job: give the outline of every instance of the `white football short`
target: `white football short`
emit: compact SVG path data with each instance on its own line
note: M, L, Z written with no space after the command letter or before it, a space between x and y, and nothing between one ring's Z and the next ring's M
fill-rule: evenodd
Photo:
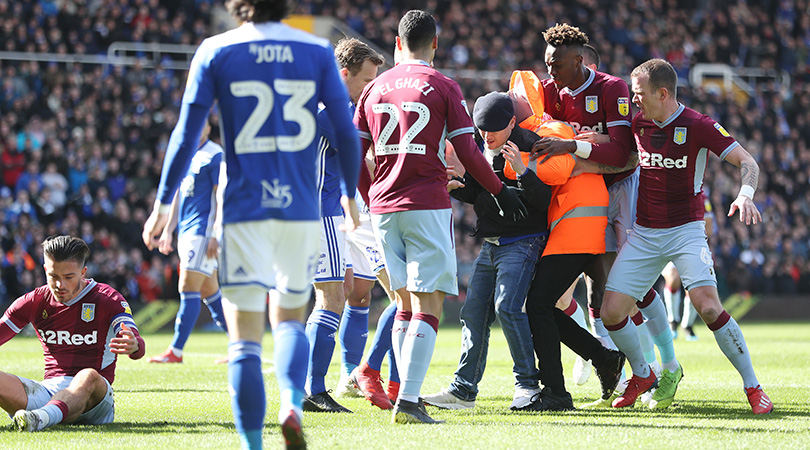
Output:
M608 277L606 289L627 295L636 299L642 299L658 278L662 270L672 261L680 273L683 285L686 290L704 286L717 286L712 257L707 241L704 221L700 220L671 228L658 229L643 227L637 224L633 228L626 243L620 251Z
M427 292L442 291L450 295L458 295L457 274L457 265L454 245L452 208L437 210L422 210L394 212L371 216L375 233L379 238L386 264L392 291L405 287L410 292Z
M379 249L379 245L374 234L369 216L361 215L360 225L352 232L348 233L347 237L350 259L354 277L372 281L376 280L376 275L385 268L385 265L382 253Z
M44 407L56 393L67 388L74 377L71 376L50 378L40 382L17 376L23 384L28 400L26 410L32 410ZM104 398L101 402L90 410L82 414L75 420L69 423L76 424L80 424L97 425L111 423L114 419L114 400L112 388L108 381L104 379L107 387L107 391Z
M640 169L637 167L632 175L614 184L608 188L609 195L608 220L605 237L606 247L606 252L615 252L619 251L627 240L627 236L631 231L636 218L636 212Z
M178 236L177 250L180 261L180 269L201 273L210 277L217 268L217 258L207 258L206 251L210 239L203 236L193 234L183 233Z
M344 223L344 217L340 215L336 216L322 217L320 223L320 251L318 257L317 267L314 278L314 282L318 282L343 281L346 272L348 251L347 244L346 233L337 228Z
M224 224L222 232L219 269L223 298L223 307L241 311L264 312L268 290L278 291L278 305L285 309L293 309L306 305L310 298L312 280L317 262L319 241L312 238L318 234L320 226L318 221L287 221L271 219L267 220Z

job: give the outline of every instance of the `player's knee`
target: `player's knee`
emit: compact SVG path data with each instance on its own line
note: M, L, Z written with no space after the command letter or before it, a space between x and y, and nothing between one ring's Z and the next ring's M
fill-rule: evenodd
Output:
M611 292L607 292L605 296L600 312L600 316L606 325L614 325L619 323L627 317L634 304L634 302L632 298Z
M89 392L92 392L96 387L104 384L104 379L95 369L89 368L85 368L78 372L70 384L70 388L74 390L81 390Z
M722 313L724 309L719 303L715 305L715 304L710 303L708 304L695 304L695 307L698 313L706 324L710 324L716 321Z

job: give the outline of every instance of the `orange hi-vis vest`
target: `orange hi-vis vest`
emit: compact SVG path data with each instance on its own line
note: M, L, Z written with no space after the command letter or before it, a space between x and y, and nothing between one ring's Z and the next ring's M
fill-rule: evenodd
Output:
M525 165L536 173L539 179L552 188L552 195L548 213L549 239L542 255L590 253L600 254L605 252L605 236L609 198L603 175L587 173L571 178L577 158L572 154L555 156L539 165L539 160L529 161L531 155L527 153L520 153ZM538 80L536 84L522 82L521 89L525 90L533 111L541 113L521 122L520 126L534 131L541 137L556 137L571 140L577 133L568 123L554 120L543 120L543 92ZM510 89L514 86L516 78L523 80L537 78L532 72L520 71L523 75L516 77L517 71L511 76ZM507 162L504 169L505 176L513 179L517 176Z

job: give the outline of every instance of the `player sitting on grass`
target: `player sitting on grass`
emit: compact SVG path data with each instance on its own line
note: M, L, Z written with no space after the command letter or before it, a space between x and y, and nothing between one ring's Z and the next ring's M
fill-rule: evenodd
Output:
M132 359L139 359L145 354L145 343L139 335L128 304L122 295L108 285L84 278L90 249L82 239L66 236L50 237L43 242L44 266L48 284L37 288L17 299L0 319L0 346L18 334L28 323L32 324L42 345L45 363L45 381L39 382L0 371L0 407L13 416L14 426L18 431L37 431L61 423L86 424L104 424L112 422L114 417L114 403L111 385L114 379L117 355L126 354Z

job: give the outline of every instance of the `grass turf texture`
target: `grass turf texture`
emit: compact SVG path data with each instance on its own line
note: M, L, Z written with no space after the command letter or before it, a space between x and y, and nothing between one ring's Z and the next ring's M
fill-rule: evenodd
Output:
M740 377L719 350L709 330L702 326L697 328L698 342L676 341L676 352L686 371L673 406L663 411L651 411L638 403L635 408L623 410L581 410L565 413L513 413L508 410L513 391L510 355L500 329L493 329L487 368L475 410L443 411L428 407L434 418L448 421L442 425L395 425L390 423L391 413L378 410L362 399L338 399L355 414L305 413L304 427L310 449L486 448L611 449L643 448L722 449L810 449L810 385L806 377L810 362L810 326L806 323L742 323L760 382L776 406L772 415L754 417L743 393ZM174 449L239 449L239 442L233 426L225 365L214 365L214 360L226 354L226 337L221 334L194 333L189 340L182 364L160 365L120 358L115 385L116 415L115 423L101 426L57 426L35 434L11 432L9 418L0 418L0 449ZM448 386L459 357L460 329L440 329L438 342L422 393L433 393ZM41 345L33 338L17 337L0 349L0 370L35 379L42 379ZM269 397L263 443L267 449L283 447L277 421L278 395L272 364L272 337L265 338L265 383ZM583 387L567 383L576 407L595 399L600 391L595 374ZM163 352L172 337L164 334L146 336L148 356ZM326 385L335 388L339 373L339 351L337 347ZM575 356L564 347L565 374L568 379Z

